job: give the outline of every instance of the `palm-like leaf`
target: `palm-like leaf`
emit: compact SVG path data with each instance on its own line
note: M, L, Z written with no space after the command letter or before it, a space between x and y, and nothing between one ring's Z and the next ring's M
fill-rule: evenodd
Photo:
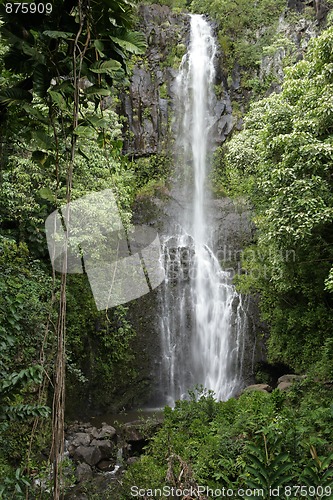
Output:
M12 88L0 90L0 103L6 106L10 106L11 105L20 103L23 101L27 101L31 102L33 97L31 93L23 89L15 87Z
M117 36L110 36L110 39L124 50L133 54L143 54L147 47L145 38L143 34L138 32L129 31L125 31Z

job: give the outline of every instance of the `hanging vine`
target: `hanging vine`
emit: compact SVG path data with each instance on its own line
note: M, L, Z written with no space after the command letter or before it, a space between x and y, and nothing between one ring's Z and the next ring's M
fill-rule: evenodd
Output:
M6 69L16 75L22 75L21 81L16 76L14 85L0 89L0 106L6 113L17 108L22 132L16 140L22 150L26 150L28 144L32 159L43 170L51 172L49 186L42 189L40 195L46 202L48 209L53 210L71 202L74 170L77 154L87 158L82 149L82 145L91 139L100 146L112 145L113 137L109 130L110 124L102 112L102 100L111 95L114 80L125 81L128 55L132 53L143 53L146 47L143 35L132 31L134 4L128 0L54 0L49 12L37 15L30 12L14 17L0 4L0 16L4 23L0 27L1 35L8 45L8 51L4 57ZM64 452L64 426L65 404L67 277L66 273L67 245L65 232L63 268L59 281L53 269L53 290L45 325L44 339L40 353L40 361L45 376L38 395L39 401L45 400L47 389L52 388L53 395L52 412L52 440L50 456L53 472L53 499L59 499L63 494L62 468ZM29 463L33 442L40 421L37 417L33 423L27 462ZM52 334L52 326L55 333L55 356L51 358L52 352L44 352ZM67 230L70 223L68 211L63 222ZM56 322L54 318L56 304L58 308ZM27 487L26 498L30 494Z
M64 244L64 253L63 270L61 278L59 311L56 331L57 337L57 349L54 379L54 389L52 421L52 444L53 466L53 498L56 500L63 494L62 489L62 464L64 456L64 440L65 397L66 357L66 295L68 247L68 242L67 240L70 222L70 213L69 209L66 213L65 225L67 229ZM71 198L74 164L76 152L77 137L75 131L78 125L80 105L80 90L79 85L83 60L90 41L89 19L87 15L90 5L89 0L84 1L78 0L77 13L79 20L79 27L74 41L73 50L73 86L74 90L73 95L73 132L71 138L71 144L70 159L67 171L66 180L66 201L69 205ZM82 48L82 41L80 41L84 28L86 39Z

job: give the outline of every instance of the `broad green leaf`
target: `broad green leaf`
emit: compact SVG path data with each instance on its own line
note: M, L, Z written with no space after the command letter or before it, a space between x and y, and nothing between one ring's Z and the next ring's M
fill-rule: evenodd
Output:
M34 91L41 97L45 97L48 89L50 85L50 78L49 69L46 65L38 64L35 68L34 72L33 73L33 81Z
M94 45L98 52L101 57L105 57L104 50L104 45L102 41L98 39L94 40Z
M65 100L61 93L49 90L48 92L50 95L53 102L58 105L59 108L63 111L67 110L67 105Z
M39 194L42 199L45 199L52 202L53 200L54 202L54 196L52 192L49 187L44 187L39 190Z
M273 459L272 465L276 466L282 462L287 460L289 459L289 455L286 453L282 453L278 455Z
M51 150L54 149L54 145L53 138L52 138L44 132L39 130L32 132L32 136L38 145L41 149Z
M48 117L43 115L42 113L36 106L27 104L23 104L22 108L29 114L36 118L39 122L46 124L50 123Z
M293 466L292 465L291 463L287 463L280 466L271 477L271 479L272 483L276 481L279 477L281 478L286 471L291 470L289 469Z
M259 480L260 482L260 484L269 484L269 481L266 472L263 468L260 468L260 472L258 469L251 466L247 466L246 469L246 470L253 475L253 478L255 478Z
M109 126L109 122L107 119L93 115L87 117L87 121L97 128L106 128Z
M120 62L113 60L107 60L109 61L105 61L102 63L99 62L94 64L90 67L90 71L91 71L98 74L108 74L112 76L114 72L116 72L122 69L121 64Z
M74 134L80 137L87 138L94 138L95 134L95 130L92 127L88 126L80 125L74 129Z
M321 468L323 470L330 466L333 461L333 453L332 453L322 461ZM333 471L332 472L333 474Z
M82 149L82 148L79 147L78 150L79 154L83 157L88 161L90 162L91 161L91 157L90 159L89 156L86 155Z
M141 54L145 53L146 47L147 47L145 38L142 33L128 31L124 33L123 37L110 36L111 40L118 45L123 49L133 54Z
M111 93L111 89L100 88L94 85L89 87L85 90L86 95L92 95L109 96Z

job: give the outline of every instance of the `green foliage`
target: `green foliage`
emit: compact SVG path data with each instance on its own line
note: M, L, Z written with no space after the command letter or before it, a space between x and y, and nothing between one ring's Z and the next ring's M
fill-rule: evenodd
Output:
M240 66L249 69L257 68L260 62L263 48L271 38L278 19L285 7L285 0L240 0L236 2L225 0L193 0L191 3L191 8L194 12L203 13L207 13L218 22L219 28L219 41L225 59L226 69L231 71L236 60Z
M131 485L135 485L146 490L170 486L183 487L190 475L192 484L206 485L212 489L231 488L235 490L239 488L263 489L267 496L269 489L292 484L308 484L305 478L310 478L312 474L318 474L316 485L320 477L325 485L329 485L331 480L332 464L330 433L332 429L332 421L327 420L328 416L324 417L323 407L330 404L331 392L310 381L296 385L294 390L288 394L275 390L271 394L260 392L248 392L226 402L216 402L212 394L198 390L190 393L189 400L177 401L174 409L165 407L163 426L152 439L144 456L127 470L124 478L121 498L129 498ZM170 457L179 457L178 467L174 464L174 476L175 484L171 482L170 469ZM322 400L318 401L318 391ZM288 496L279 496L284 499ZM310 459L309 449L312 455Z
M2 483L0 486L0 498L4 500L8 498L16 498L22 500L26 498L26 487L30 485L28 478L24 474L21 468L17 468L13 473L11 469L2 468L2 464L0 462L0 478L2 479Z
M37 260L32 259L25 244L18 244L13 240L0 236L0 376L0 481L3 498L10 498L9 493L15 492L15 498L21 498L21 490L25 491L27 480L20 467L29 446L29 438L34 418L49 417L50 410L46 405L45 397L41 401L37 396L44 378L44 374L50 367L49 357L52 350L52 342L44 340L46 324L49 312L48 301L51 291L51 279ZM44 347L44 367L40 365L40 351ZM39 440L39 446L45 446L45 441Z
M18 404L9 404L14 400L15 400L20 392L21 388L26 388L30 384L40 385L43 379L42 374L42 366L36 365L16 372L12 372L8 374L2 374L2 379L0 385L0 420L21 420L36 416L45 417L49 415L49 408L40 405Z
M160 182L167 181L170 177L172 171L173 163L171 158L167 155L160 154L158 155L151 155L148 157L142 157L135 160L132 165L136 178L136 184L138 190L147 184L147 183L156 181Z
M322 358L321 369L329 374L331 367L323 368L324 359L328 360L322 346L329 345L331 337L332 299L329 293L332 252L332 233L333 208L332 185L332 112L330 100L332 82L331 74L333 39L333 32L330 28L317 39L311 42L305 59L287 70L282 91L252 105L250 113L245 117L245 129L228 143L217 160L217 171L225 190L237 195L246 192L255 210L254 220L258 230L255 245L244 252L242 265L246 272L237 278L238 286L244 291L260 292L262 317L270 326L271 333L268 343L270 361L283 361L296 369L301 370Z
M5 5L1 3L0 96L1 119L0 250L0 368L2 379L0 387L0 412L3 423L0 430L1 494L6 498L20 498L27 479L17 468L24 464L29 447L32 419L48 416L49 411L45 404L48 386L44 379L45 375L51 381L54 368L54 332L59 296L59 275L52 276L44 231L44 221L49 214L68 201L68 176L73 200L91 192L111 188L116 196L119 210L125 227L130 227L131 208L136 186L133 172L122 157L121 128L113 108L113 83L120 80L126 84L127 64L130 54L143 54L146 47L144 35L132 31L134 4L127 0L94 0L87 3L58 1L52 2L52 13L47 15L18 13L14 16L7 13ZM92 385L100 385L97 376L105 377L105 382L119 388L118 376L123 376L122 384L130 384L132 374L125 363L131 358L129 343L134 334L123 309L113 311L108 318L97 312L89 286L74 278L68 280L68 368L72 383L84 384L87 371ZM41 448L47 449L48 432L44 435L39 423L39 437L32 442L32 454L38 455ZM89 342L89 347L96 347L96 359L87 367L87 354L81 348ZM75 298L70 294L85 293Z
M333 487L333 472L331 467L333 460L333 453L326 457L318 457L317 452L314 446L310 446L310 449L312 460L306 467L303 472L301 477L305 485L309 487L316 487L321 486L326 492Z
M74 39L84 50L85 63L81 68L81 76L87 78L95 87L94 95L98 104L101 91L106 90L114 79L122 79L125 75L127 55L133 53L143 53L146 47L143 35L131 31L133 19L133 4L127 0L114 1L96 0L90 3L88 17L87 12L79 12L78 6L57 1L53 2L51 14L17 13L13 23L13 16L7 13L4 4L0 8L0 15L4 22L1 28L2 36L10 47L4 56L6 70L20 74L30 81L34 92L44 99L51 87L54 93L53 98L64 111L69 104L69 99L73 91L73 85L65 80L71 71L71 59L68 55L72 53Z
M38 346L41 346L45 329L45 325L48 315L48 308L47 301L50 296L52 281L48 274L39 265L39 261L35 261L30 257L26 245L22 243L18 245L11 239L0 237L0 285L1 289L0 302L0 326L1 344L0 371L5 372L25 368L39 360ZM29 309L29 316L25 313Z
M248 463L245 469L245 476L246 486L253 489L262 488L267 492L270 488L274 489L279 488L292 480L292 476L287 475L288 471L292 468L292 464L290 463L288 454L284 453L270 458L268 455L267 443L265 440L265 451L253 445L247 447L254 452L247 454Z
M4 6L0 7L0 14L4 21L1 27L2 36L8 47L3 56L4 64L8 71L17 73L22 79L12 87L8 87L0 91L1 103L6 112L5 119L8 126L4 138L15 137L15 142L5 141L4 152L8 158L5 175L5 209L16 213L6 214L11 224L16 223L20 212L16 205L24 200L24 210L19 217L27 223L29 212L39 211L39 219L44 220L52 202L57 205L65 199L67 174L73 169L81 183L81 192L73 193L73 198L82 194L82 183L90 191L114 184L120 207L124 201L128 208L130 200L131 175L119 166L122 146L121 133L116 114L109 109L113 83L117 80L124 82L127 70L127 61L130 55L144 53L146 44L142 34L131 31L134 5L127 0L118 1L100 0L91 2L88 13L86 5L63 4L60 0L52 4L52 13L48 15L30 14L18 15L15 24ZM87 147L87 138L91 144L95 142L105 151L98 153L94 145ZM33 217L30 232L40 232ZM78 159L78 154L90 164L85 169ZM18 183L23 189L16 195L12 183ZM90 173L95 162L101 169ZM37 193L48 202L43 205ZM23 158L21 162L18 158L19 151ZM69 79L75 68L77 73ZM120 200L123 192L125 200ZM78 88L73 87L76 80ZM108 104L103 100L109 98ZM99 181L101 176L105 183Z
M126 399L126 388L131 386L136 380L136 374L131 366L134 355L131 345L131 340L137 335L128 319L128 308L120 305L108 311L97 311L86 276L73 275L68 277L67 308L68 326L67 330L68 338L67 346L68 358L67 405L68 413L72 415L73 410L86 412L87 408L81 408L81 394L86 402L88 393L92 405L107 410L111 407L116 411L127 403ZM127 393L130 400L130 389Z

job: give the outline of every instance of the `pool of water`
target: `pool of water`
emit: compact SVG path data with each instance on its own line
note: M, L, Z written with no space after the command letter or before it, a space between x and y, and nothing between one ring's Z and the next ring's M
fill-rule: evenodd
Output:
M116 428L123 424L139 420L143 420L144 421L150 418L159 420L163 419L163 408L146 408L134 410L121 412L117 414L108 413L96 416L93 416L88 419L90 423L97 428L101 426L104 422Z

